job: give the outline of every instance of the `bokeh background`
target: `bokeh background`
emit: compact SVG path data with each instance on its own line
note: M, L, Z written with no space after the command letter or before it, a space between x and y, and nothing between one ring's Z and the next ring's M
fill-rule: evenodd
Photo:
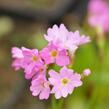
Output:
M90 68L92 72L90 76L84 79L84 84L80 87L75 90L72 95L67 97L65 101L63 109L109 109L109 35L107 32L105 35L105 45L104 52L101 57L99 50L99 46L98 48L97 43L96 33L94 29L90 27L87 21L88 13L87 7L90 0L0 0L0 109L39 109L37 108L44 109L51 109L50 104L51 100L41 101L36 97L33 97L29 89L30 82L25 80L23 74L22 70L15 72L11 65L12 61L11 52L11 48L14 46L20 47L24 46L30 48L38 48L39 50L44 47L48 43L44 40L43 35L46 34L47 28L52 26L53 24L57 24L64 23L68 29L72 31L79 30L81 34L90 35L92 42L81 47L80 47L76 53L74 64L72 68L81 73L84 68Z

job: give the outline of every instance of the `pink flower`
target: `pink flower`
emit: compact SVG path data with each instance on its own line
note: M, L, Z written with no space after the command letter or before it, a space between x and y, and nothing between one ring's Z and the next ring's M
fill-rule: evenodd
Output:
M25 78L28 79L32 78L36 73L36 75L41 71L42 67L44 70L42 71L45 71L44 65L43 61L42 61L37 49L31 49L33 50L29 49L25 49L27 50L22 50L23 56L24 56L23 61L25 76Z
M92 14L101 14L107 11L109 8L105 0L90 0L88 7L88 11Z
M82 84L81 78L80 74L74 73L73 70L66 68L68 67L63 67L62 69L61 67L60 73L55 72L54 70L50 70L49 73L50 77L49 80L51 85L52 83L53 87L51 91L51 93L55 93L56 100L57 99L58 99L62 97L67 97L67 95L72 93L75 87L81 86Z
M12 56L14 59L13 63L12 64L13 67L15 67L15 70L20 70L18 69L23 68L24 70L26 80L27 79L29 79L33 77L34 76L39 76L37 75L41 74L45 75L46 69L46 68L43 61L42 61L40 57L37 49L31 49L33 50L26 48L23 47L20 49L16 47L13 47L12 50Z
M89 76L91 74L91 70L89 69L85 69L83 72L83 73L85 76Z
M33 79L31 83L30 89L32 92L33 97L34 96L38 96L39 94L39 99L42 99L40 100L44 99L48 99L50 94L50 90L49 83L44 76L40 75L35 79Z
M47 32L47 35L44 35L45 39L49 42L52 42L56 47L57 45L58 49L62 49L60 50L65 49L66 49L74 52L78 47L78 46L89 42L90 41L89 37L85 37L85 36L80 37L79 32L77 31L73 33L74 32L69 32L65 26L63 25L65 24L61 24L59 28L57 25L52 26L54 27L53 28L49 28Z
M22 62L23 60L23 56L24 58L22 51L22 49L26 49L23 47L20 49L17 47L13 47L11 51L12 53L12 58L14 58L14 60L12 64L12 65L15 69L16 70L20 70L18 69L23 68Z
M104 32L108 32L109 30L109 26L108 21L109 23L109 17L108 13L107 13L100 15L96 15L90 16L89 20L89 24L93 27L102 29Z
M105 0L91 0L89 3L88 9L89 13L88 23L93 27L102 29L102 31L107 32L109 32L109 23L108 25L109 19L109 4L108 6Z
M70 63L70 59L69 58L68 53L65 49L61 50L57 50L59 49L54 45L51 43L49 43L48 46L43 49L42 50L40 53L40 54L42 58L45 62L46 64L55 63L55 61L57 65L62 66L68 65Z

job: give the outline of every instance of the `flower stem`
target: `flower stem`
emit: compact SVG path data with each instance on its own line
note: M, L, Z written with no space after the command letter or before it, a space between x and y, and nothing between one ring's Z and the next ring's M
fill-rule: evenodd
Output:
M52 109L57 109L56 100L54 96L55 95L52 95L51 106L52 104Z
M59 101L58 105L58 109L63 109L63 107L64 99L62 97Z
M101 59L102 59L104 55L105 43L105 36L103 31L101 27L100 29L99 26L96 30L97 34L97 42L99 49L99 54Z

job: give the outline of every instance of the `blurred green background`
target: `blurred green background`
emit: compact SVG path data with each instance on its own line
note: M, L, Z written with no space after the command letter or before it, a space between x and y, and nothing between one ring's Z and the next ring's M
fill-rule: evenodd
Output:
M50 99L46 101L40 101L37 97L33 97L29 89L30 82L25 81L22 71L15 72L11 65L12 61L11 54L11 48L14 46L20 47L24 46L30 48L38 48L39 50L44 47L48 43L44 40L43 35L46 34L47 28L51 26L56 23L57 24L64 23L68 29L72 31L79 30L81 34L85 34L91 36L91 43L80 47L76 53L76 56L74 62L73 68L78 72L82 73L84 68L90 68L92 72L90 76L84 79L84 84L80 87L75 90L72 95L67 97L65 101L63 109L109 109L109 35L107 32L105 35L105 46L103 49L103 53L101 57L100 53L98 45L97 47L96 31L88 25L87 20L87 8L88 0L80 0L78 3L78 0L53 0L55 1L49 0L0 0L0 109L36 109L40 108L41 109L51 109L50 104Z

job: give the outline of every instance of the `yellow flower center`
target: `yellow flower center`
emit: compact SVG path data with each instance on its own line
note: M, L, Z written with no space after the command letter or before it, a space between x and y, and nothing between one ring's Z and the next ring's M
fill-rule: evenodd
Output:
M54 57L56 57L58 53L57 52L56 50L52 50L51 52L51 56Z
M69 82L70 80L67 78L63 78L61 81L62 85L66 86Z
M37 61L38 59L38 58L35 54L32 58L33 61Z

